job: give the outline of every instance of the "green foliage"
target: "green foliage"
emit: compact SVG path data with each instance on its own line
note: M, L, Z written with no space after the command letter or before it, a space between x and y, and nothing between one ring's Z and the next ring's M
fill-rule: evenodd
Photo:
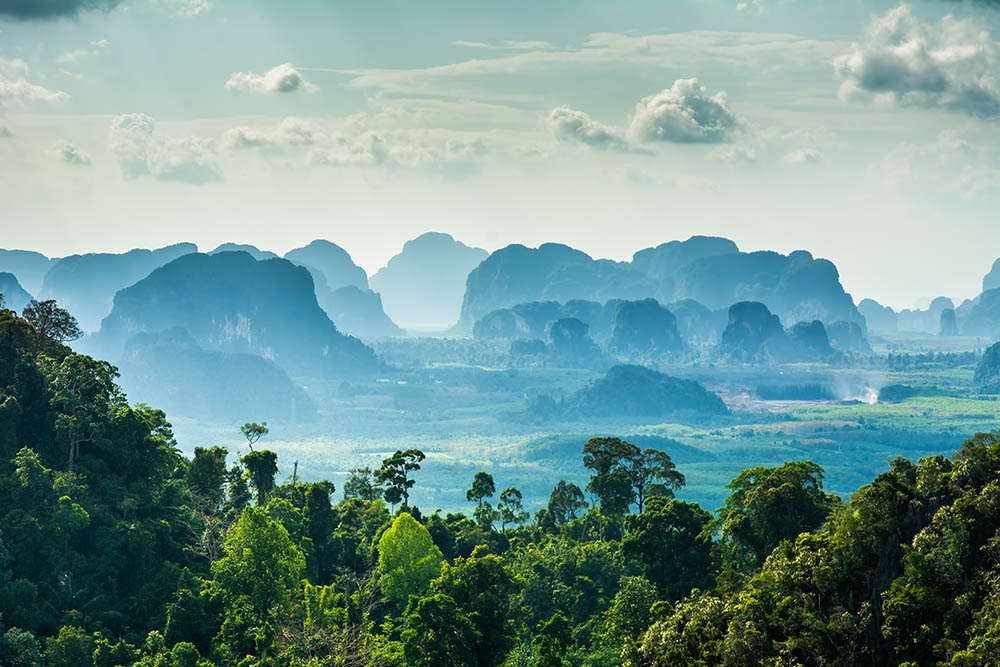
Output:
M409 513L401 512L378 540L378 565L379 585L383 595L388 599L401 604L406 602L411 595L417 595L423 592L434 578L440 574L444 559L440 550L434 543L428 530L414 519Z
M402 632L403 649L408 667L465 667L475 664L474 648L479 640L478 633L469 618L461 612L453 599L446 595L439 593L412 600L405 615L406 629Z
M356 468L350 472L350 478L345 482L344 489L344 498L359 498L368 502L372 502L378 499L382 496L383 490L375 481L375 475L369 467Z
M255 491L257 507L266 505L268 497L274 487L275 477L278 471L277 460L277 454L268 450L251 451L240 460L246 468L249 479Z
M419 463L424 460L425 456L422 452L416 449L410 449L405 451L398 450L390 457L382 461L382 465L375 476L377 483L385 485L384 496L386 501L393 505L402 501L403 509L408 508L409 490L415 483L410 474L420 469Z
M547 511L556 525L561 525L569 522L577 518L577 513L587 508L583 493L577 485L571 482L568 483L564 480L560 480L550 495L547 506Z
M252 452L253 450L253 445L260 440L260 438L269 433L269 429L266 421L259 424L254 422L247 423L240 427L240 430L246 439Z
M715 521L716 530L722 535L727 551L725 564L736 569L759 566L773 549L784 540L792 540L801 533L817 529L829 514L840 502L838 497L822 492L823 469L811 461L788 462L777 468L756 467L742 471L727 487L733 491Z
M670 498L684 483L684 476L676 468L669 456L663 452L653 449L642 450L636 446L619 438L601 437L591 439L584 445L583 456L584 466L593 471L593 475L586 489L600 498L602 510L609 515L624 515L633 503L641 514L648 498L660 496Z
M63 344L81 338L83 333L76 319L67 311L58 307L55 300L45 300L40 302L33 300L24 308L22 316L40 336L59 344Z
M697 505L661 497L650 498L644 513L625 517L626 534L622 541L622 554L629 562L635 564L647 579L655 585L659 595L668 600L676 600L694 589L710 585L712 571L711 540L706 531L712 516Z

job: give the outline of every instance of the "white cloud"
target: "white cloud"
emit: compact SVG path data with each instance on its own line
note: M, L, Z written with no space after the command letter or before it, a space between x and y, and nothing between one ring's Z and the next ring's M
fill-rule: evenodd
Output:
M225 85L225 89L236 92L245 92L263 94L276 93L315 92L319 87L306 81L299 72L289 63L285 63L272 68L262 75L246 72L233 73Z
M309 152L309 164L342 167L382 167L430 171L450 176L464 176L474 170L479 162L488 152L488 145L480 138L469 139L454 137L443 140L428 136L413 136L408 133L377 133L368 131L353 137L338 137L332 140L330 146Z
M840 95L845 99L885 98L902 105L946 108L985 118L1000 118L1000 45L973 19L958 20L949 14L933 25L916 19L907 5L901 5L872 21L861 42L854 44L850 52L837 57L834 62L835 72L842 82Z
M872 176L884 179L893 187L910 188L919 193L946 192L968 199L1000 194L1000 150L987 138L993 128L988 128L985 134L975 128L943 130L933 142L925 144L903 143L892 150L879 162L869 167L869 172Z
M628 146L619 130L596 121L583 111L575 110L565 106L560 106L551 111L546 121L546 125L555 138L563 142L581 144L603 150L628 150Z
M743 121L729 109L725 93L719 92L709 97L696 78L676 80L672 87L645 98L639 102L627 129L627 136L637 142L714 143L730 141L743 127Z
M266 150L279 150L292 147L303 147L329 143L329 138L322 128L305 120L293 117L287 117L276 126L271 128L237 127L226 131L222 138L222 147L228 150L237 150L255 148Z
M497 45L492 45L484 42L460 40L450 42L450 45L468 48L519 51L550 50L556 48L550 42L537 40L522 41L506 40Z
M85 58L98 56L104 50L110 46L110 41L103 39L91 43L89 48L66 52L58 56L56 60L57 64L63 65L70 64Z
M14 105L37 102L59 102L68 99L69 95L60 91L52 91L42 86L30 83L26 78L29 72L29 67L23 59L8 59L0 58L0 110Z
M812 164L822 162L822 155L820 151L813 148L801 148L790 152L784 156L784 160L789 163L796 164Z
M89 155L70 142L63 140L58 140L52 149L53 153L57 159L67 164L81 166L86 166L91 164L91 159Z
M757 152L754 147L745 145L738 144L736 145L722 146L713 150L709 154L709 158L717 161L729 163L751 163L757 161Z
M113 119L109 133L110 149L118 160L123 174L128 179L149 175L158 180L202 184L222 179L222 175L213 140L194 137L170 137L157 132L153 118L144 114L127 114Z

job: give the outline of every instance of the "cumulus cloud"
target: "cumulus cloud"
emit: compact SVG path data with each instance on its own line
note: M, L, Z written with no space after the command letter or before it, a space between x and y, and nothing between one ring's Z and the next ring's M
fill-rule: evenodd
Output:
M121 0L0 0L0 14L20 20L40 20L74 16L83 11L94 10L109 11L120 4Z
M236 92L244 92L261 94L276 93L315 92L319 87L306 81L299 72L289 63L285 63L272 68L262 75L246 72L233 73L225 85L225 89Z
M325 132L318 126L305 120L289 116L273 128L262 128L243 126L229 129L222 135L222 146L228 150L239 150L255 148L272 151L295 147L306 147L327 143L329 139Z
M158 180L200 184L221 180L222 173L218 163L214 142L209 139L190 137L170 137L157 132L153 118L144 114L126 114L113 119L109 133L110 149L117 159L124 176L128 179L149 175Z
M744 124L741 118L729 109L725 93L721 92L709 96L696 78L676 80L672 87L640 100L626 132L627 136L636 142L715 143L730 141L740 130Z
M30 83L26 78L29 72L29 68L23 59L8 59L0 58L0 109L32 102L58 102L68 99L69 95L63 92L50 90L42 86Z
M73 144L64 140L58 140L52 149L53 153L57 159L69 165L86 166L91 164L91 157Z
M628 145L619 130L594 120L585 112L572 109L567 106L561 106L552 110L547 119L546 124L549 130L556 139L569 143L581 144L603 150L628 150Z
M814 164L822 161L822 156L821 152L813 148L802 148L789 152L784 156L784 160L789 163L796 164Z
M1000 46L979 24L970 19L960 20L948 14L936 24L925 23L914 17L908 6L902 5L871 21L862 41L853 45L851 51L836 58L834 62L835 71L841 82L841 96L846 99L878 97L892 100L901 105L944 108L990 119L1000 118L1000 78L996 75L1000 65Z

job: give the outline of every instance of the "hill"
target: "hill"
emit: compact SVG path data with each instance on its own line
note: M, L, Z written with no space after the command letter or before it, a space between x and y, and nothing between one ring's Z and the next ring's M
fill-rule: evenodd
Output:
M217 254L225 252L245 252L251 255L254 259L259 260L272 259L278 256L270 251L264 251L251 244L243 244L231 242L227 242L220 245L207 254Z
M3 307L19 312L32 300L32 295L23 289L15 275L5 272L0 272L0 294L3 298Z
M321 300L321 305L340 330L351 335L363 338L404 336L407 332L394 323L385 313L380 295L372 290L362 289L354 285L348 285L331 292Z
M488 256L485 250L465 245L448 234L430 232L405 243L400 253L391 258L385 266L371 277L371 287L381 294L386 311L395 321L408 328L429 329L444 329L454 324L459 318L468 274Z
M997 259L993 265L989 273L984 277L982 285L983 292L1000 288L1000 259Z
M680 379L640 366L620 365L612 368L602 377L567 398L560 408L564 416L571 419L587 419L597 417L637 417L653 419L685 416L707 417L728 414L728 410L720 398L695 381Z
M785 321L855 322L864 327L864 319L840 283L838 271L831 261L815 258L805 250L786 255L772 252L741 253L730 240L704 237L694 237L684 242L673 242L636 253L632 262L597 260L578 250L559 244L545 244L534 249L514 244L493 253L469 274L460 322L461 329L470 331L475 321L492 311L528 301L610 300L614 299L633 300L656 298L664 304L693 298L711 311L727 308L738 301L759 301Z
M137 334L127 342L118 365L122 375L120 384L133 400L157 406L171 414L213 423L232 425L255 420L266 420L271 423L295 423L308 421L315 417L315 405L302 389L293 383L284 371L271 361L252 354L220 352L201 348L185 329L177 327L162 332Z
M59 259L51 259L37 252L32 251L0 249L0 272L6 272L14 274L24 289L33 294L40 292L45 275L52 266L57 263Z
M346 286L352 285L364 290L368 289L369 283L367 275L364 269L355 264L349 253L338 245L326 240L316 239L304 247L293 249L285 254L284 258L296 264L302 265L322 272L330 289L334 291Z
M199 345L207 349L254 354L272 360L292 374L313 375L338 375L374 371L377 365L374 353L357 339L342 334L318 304L312 278L307 270L283 259L257 261L245 252L226 252L215 255L191 253L156 270L146 278L116 295L112 312L103 322L94 344L114 358L120 353L126 340L139 332L159 332L179 326L185 328Z
M120 290L149 275L153 270L166 264L181 256L197 252L197 247L190 243L180 243L155 250L135 249L122 254L100 253L73 255L59 260L46 274L38 299L53 299L75 316L85 331L95 331L100 327L101 321L111 311L115 294Z
M981 394L1000 394L1000 342L988 348L985 352L976 369L973 380L973 390Z

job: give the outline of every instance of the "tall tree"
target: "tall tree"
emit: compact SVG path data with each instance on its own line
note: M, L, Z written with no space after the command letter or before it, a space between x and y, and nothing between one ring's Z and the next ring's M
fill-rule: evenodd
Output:
M485 472L479 471L474 477L472 487L467 490L466 496L468 501L478 503L473 514L480 526L485 530L489 530L497 518L497 512L487 500L495 494L496 487L492 476Z
M519 525L524 523L529 517L529 513L523 510L523 497L521 493L517 488L509 487L501 493L498 507L501 523L502 532L506 532L506 525Z
M39 302L33 299L23 310L22 317L42 336L57 343L62 344L81 338L84 334L76 319L67 311L59 307L54 300L46 300Z
M375 480L375 473L369 467L357 468L350 471L350 475L344 486L344 498L359 498L369 502L373 502L381 496L383 489L379 486Z
M633 444L619 438L609 437L600 437L589 440L584 446L583 461L585 466L594 472L586 489L600 498L602 513L611 516L620 516L625 514L634 503L639 513L643 511L648 498L656 496L671 498L677 489L682 487L685 481L683 475L677 471L673 462L666 453L650 448L642 450Z
M259 424L254 422L247 423L240 427L240 430L246 439L251 451L253 451L253 445L260 440L260 438L269 433L269 429L266 421Z
M401 501L404 509L408 508L409 489L416 483L410 478L410 474L420 469L420 462L424 460L425 456L420 450L414 449L404 451L398 450L390 457L383 460L381 468L376 474L376 482L385 485L384 496L385 500L393 506Z
M266 505L267 499L274 487L275 477L278 471L277 460L277 453L267 450L259 450L250 452L241 459L246 468L249 479L256 493L256 503L258 507Z
M583 492L575 483L560 480L550 495L547 507L549 514L556 525L562 525L577 518L577 513L587 507Z

